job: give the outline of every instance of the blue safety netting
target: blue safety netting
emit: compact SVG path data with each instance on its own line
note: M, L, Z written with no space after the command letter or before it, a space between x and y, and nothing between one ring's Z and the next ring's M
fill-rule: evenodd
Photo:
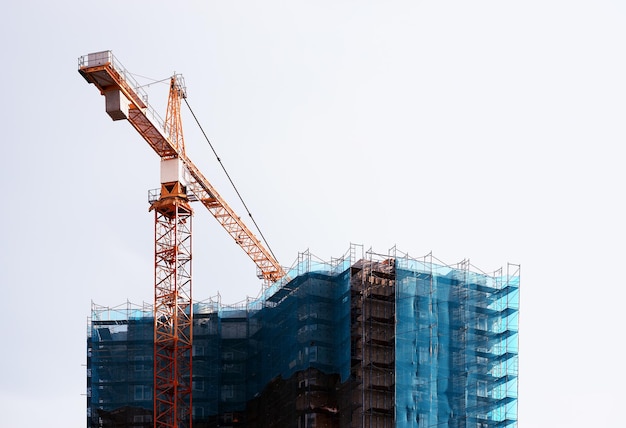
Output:
M396 288L396 427L416 427L517 426L517 401L519 277L518 272L490 275L471 272L465 268L456 269L430 263L398 259Z
M356 418L372 426L388 426L388 420L398 427L480 427L517 426L519 266L513 265L491 275L473 271L467 262L451 267L425 259L418 260L407 257L392 257L377 265L386 272L374 273L377 263L358 261L348 256L325 264L303 256L283 281L268 288L261 297L240 306L227 306L211 299L194 304L193 389L193 423L199 427L232 424L243 427L252 401L259 400L255 412L271 401L267 396L285 394L275 402L296 406L291 379L304 386L312 372L329 376L317 378L316 397L334 403L326 408L327 418L345 423ZM88 427L104 427L130 423L134 426L151 426L152 394L153 322L151 308L128 305L112 309L93 306L88 337ZM354 402L354 397L362 397L363 403ZM333 375L339 380L333 387Z

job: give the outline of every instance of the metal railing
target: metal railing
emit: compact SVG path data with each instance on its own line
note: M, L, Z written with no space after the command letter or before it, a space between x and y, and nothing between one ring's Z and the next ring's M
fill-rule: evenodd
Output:
M135 79L131 73L119 62L110 50L83 55L78 58L78 63L79 69L92 67L110 64L111 66L137 95L143 102L146 106L144 113L149 120L157 127L161 130L163 134L171 141L171 137L170 133L166 131L165 122L156 111L148 102L148 95Z

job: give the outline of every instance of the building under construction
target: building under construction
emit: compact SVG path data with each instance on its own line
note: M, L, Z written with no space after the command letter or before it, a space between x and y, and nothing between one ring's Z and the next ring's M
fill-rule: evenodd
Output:
M353 245L345 256L324 263L303 252L292 269L257 298L235 306L222 305L217 298L193 303L192 406L193 427L224 427L517 427L519 266L510 264L495 273L482 273L467 262L447 266L430 256L415 259L394 250L383 256ZM153 427L154 353L154 307L128 304L115 308L93 305L87 340L87 427Z
M517 425L517 350L519 266L513 265L492 274L478 271L465 261L451 267L428 256L417 260L394 250L383 257L353 245L347 255L329 262L316 261L309 253L301 254L293 268L287 271L186 154L181 115L183 100L200 126L187 100L187 90L182 75L171 76L165 120L149 105L146 91L109 50L82 55L78 60L78 73L104 96L105 110L113 121L128 121L160 159L161 187L149 195L150 210L154 212L155 248L154 305L111 308L93 306L88 330L88 427L150 427L159 428L250 427L496 427ZM259 297L234 306L222 305L219 299L193 301L191 292L192 228L192 202L203 205L256 266L264 287ZM222 164L205 133L217 160Z

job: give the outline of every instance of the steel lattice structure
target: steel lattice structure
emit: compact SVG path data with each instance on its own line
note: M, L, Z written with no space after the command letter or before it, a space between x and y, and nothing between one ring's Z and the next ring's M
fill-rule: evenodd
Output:
M166 428L191 427L192 349L192 324L193 320L191 274L191 237L192 211L184 199L166 196L153 205L155 213L155 292L154 303L154 427Z

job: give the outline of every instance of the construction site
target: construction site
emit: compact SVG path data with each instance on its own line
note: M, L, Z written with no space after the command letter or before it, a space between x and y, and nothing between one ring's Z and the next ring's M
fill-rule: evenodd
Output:
M105 96L105 110L113 120L127 120L161 158L161 189L152 193L149 202L155 218L155 279L153 304L92 305L87 338L87 427L181 428L252 427L382 427L517 427L518 365L518 326L520 265L509 264L495 272L483 272L466 261L449 265L430 255L415 258L394 248L383 254L353 244L345 254L326 262L305 251L289 269L280 265L266 245L241 220L185 154L180 109L187 93L180 75L172 77L165 121L159 118L147 102L147 97L109 50L79 57L79 73ZM222 303L219 297L191 298L191 241L192 203L202 203L257 266L261 292L258 297L233 305Z

